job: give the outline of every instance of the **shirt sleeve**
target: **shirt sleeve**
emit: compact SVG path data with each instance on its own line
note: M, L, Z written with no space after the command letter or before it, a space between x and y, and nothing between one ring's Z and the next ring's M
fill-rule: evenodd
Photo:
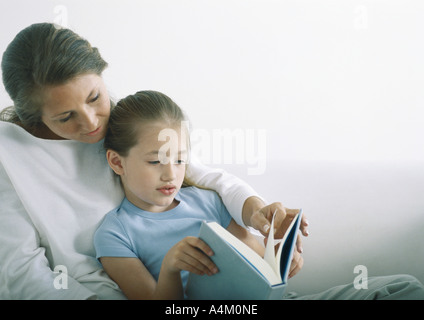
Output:
M221 199L218 195L217 193L213 192L216 205L215 206L217 209L218 221L222 227L226 229L230 223L232 219L232 217Z
M96 295L67 274L67 290L62 290L55 288L55 280L59 274L54 272L50 267L45 254L46 249L40 246L40 239L36 228L24 207L11 182L2 164L0 163L0 243L0 299L22 299L31 300L42 299L46 300L55 299L95 299Z
M96 252L96 258L98 259L102 257L133 257L137 258L137 254L134 252L132 244L123 226L117 217L109 212L99 227L96 231L94 237L94 245Z
M246 227L242 218L242 209L245 201L251 196L255 196L261 199L265 202L263 198L259 196L255 190L245 182L239 178L221 169L210 168L210 167L204 165L193 155L190 160L190 164L187 169L186 176L192 181L197 184L216 191L220 196L224 204L232 217L240 225Z

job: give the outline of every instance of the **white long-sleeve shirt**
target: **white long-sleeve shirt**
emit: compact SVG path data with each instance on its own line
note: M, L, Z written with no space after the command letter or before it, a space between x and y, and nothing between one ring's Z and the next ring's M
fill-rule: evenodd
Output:
M117 206L123 198L123 192L119 180L108 166L101 143L89 144L68 140L47 140L36 138L17 125L0 121L0 299L126 299L119 288L106 274L96 260L93 239L94 233L106 213ZM193 160L187 172L188 177L194 182L215 190L219 193L228 210L237 222L243 226L241 214L243 204L248 197L256 195L255 191L244 182L222 170L208 168Z

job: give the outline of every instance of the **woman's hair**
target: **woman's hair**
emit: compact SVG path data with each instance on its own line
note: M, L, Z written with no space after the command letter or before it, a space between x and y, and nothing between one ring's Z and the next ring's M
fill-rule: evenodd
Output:
M41 113L43 88L47 86L64 84L77 76L88 73L93 73L100 76L108 64L103 60L97 48L92 47L88 41L82 38L72 31L50 23L38 23L30 26L19 32L4 52L1 65L3 81L6 90L13 101L14 105L2 111L0 115L0 120L19 123L28 128L37 128L41 123Z
M146 124L152 123L157 121L164 122L171 127L183 125L181 121L187 121L186 117L183 111L174 101L164 94L156 91L140 91L132 95L128 96L119 101L111 111L107 132L104 141L104 147L106 150L110 149L124 157L128 156L131 148L135 146L138 142L140 130ZM190 186L204 187L197 185L185 177L183 187ZM187 133L188 144L189 146L189 134Z

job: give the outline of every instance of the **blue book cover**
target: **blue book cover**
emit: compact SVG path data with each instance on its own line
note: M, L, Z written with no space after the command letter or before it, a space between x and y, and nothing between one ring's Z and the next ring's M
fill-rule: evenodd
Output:
M203 222L199 234L199 238L206 242L215 253L211 258L220 271L216 274L211 276L206 275L202 276L190 273L186 289L187 298L195 300L272 300L281 299L287 284L287 278L300 224L302 211L292 221L283 238L276 255L274 249L272 231L270 235L267 248L264 259L246 245L215 222ZM270 230L273 231L273 221Z

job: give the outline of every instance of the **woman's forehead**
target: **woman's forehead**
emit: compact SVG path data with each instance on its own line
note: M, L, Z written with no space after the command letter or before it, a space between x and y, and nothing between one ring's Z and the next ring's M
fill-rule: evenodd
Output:
M96 94L97 91L103 88L104 84L102 78L95 74L86 74L74 78L63 84L59 85L46 86L43 90L43 109L45 106L47 112L53 113L52 115L58 113L68 111L64 109L72 109L75 103L81 104L91 97Z

